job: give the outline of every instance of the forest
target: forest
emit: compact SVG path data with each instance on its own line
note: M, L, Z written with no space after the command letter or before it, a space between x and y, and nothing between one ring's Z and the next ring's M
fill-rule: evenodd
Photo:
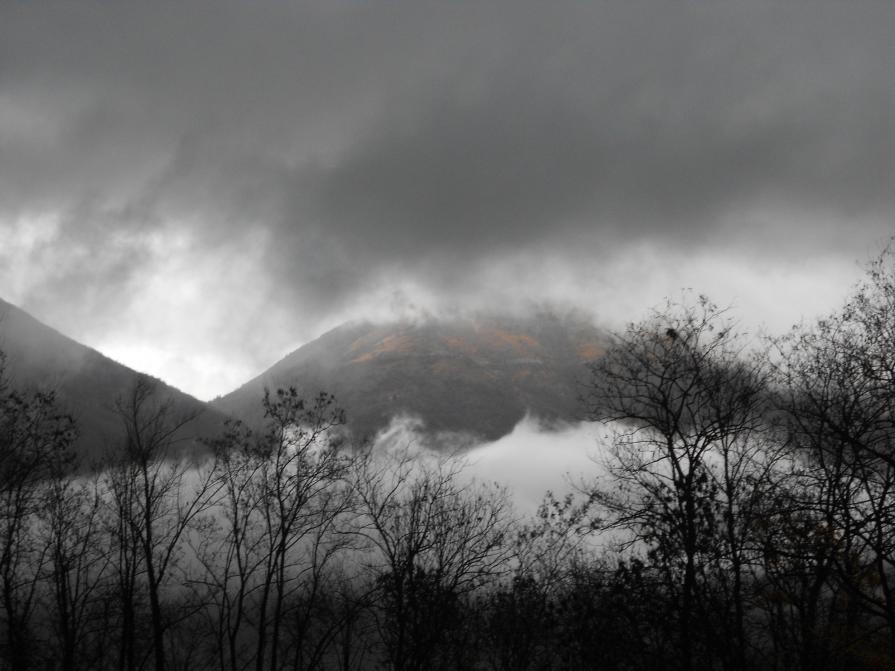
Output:
M444 456L405 445L375 450L353 443L338 430L345 419L336 399L325 393L308 399L292 388L265 393L263 428L232 421L200 452L184 452L180 441L195 417L178 415L145 379L138 380L116 405L124 439L106 447L103 468L85 468L73 455L77 424L50 392L16 388L5 374L0 382L0 669L220 670L447 670L530 671L602 669L631 671L895 669L895 262L888 251L868 265L864 277L838 311L777 336L760 336L741 329L731 312L698 295L673 299L613 336L611 347L583 371L582 404L591 420L604 423L606 436L591 473L575 474L573 496L549 494L531 519L518 515L503 487L464 478L462 456Z

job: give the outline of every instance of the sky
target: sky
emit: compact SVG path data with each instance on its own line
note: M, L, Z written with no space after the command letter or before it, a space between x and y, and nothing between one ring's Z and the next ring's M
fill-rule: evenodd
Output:
M895 2L659 2L344 0L309 2L36 2L0 1L0 295L71 337L204 399L230 391L296 347L348 319L402 317L550 303L586 309L601 324L615 329L686 286L733 306L745 324L777 331L836 306L891 235L895 185Z

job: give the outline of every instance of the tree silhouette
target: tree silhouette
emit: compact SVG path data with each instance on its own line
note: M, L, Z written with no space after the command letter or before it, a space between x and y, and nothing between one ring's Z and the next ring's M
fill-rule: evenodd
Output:
M42 483L53 473L64 469L69 460L70 448L74 438L74 424L72 418L60 412L53 393L35 391L29 394L11 389L5 371L5 356L0 352L0 624L3 628L0 643L0 656L12 671L30 668L36 661L37 653L33 619L39 582L46 558L46 548L35 531L34 518L42 506Z
M195 419L196 413L176 416L170 400L156 398L154 382L140 376L126 397L119 399L116 408L124 427L124 438L113 467L106 473L105 485L110 493L113 537L117 554L120 596L123 608L120 667L129 669L136 668L137 609L138 591L142 586L149 601L149 619L152 655L156 671L164 671L166 666L165 633L172 619L163 612L162 592L179 560L183 539L190 528L215 501L220 488L211 468L195 469L196 464L178 458L177 443L185 438L184 430Z
M679 666L688 671L702 658L720 653L727 667L740 670L746 664L745 603L749 532L755 513L755 487L748 479L767 471L776 458L758 442L766 422L767 379L760 360L744 356L745 343L723 311L702 296L693 303L671 303L615 337L612 348L590 366L592 376L588 395L592 417L613 423L614 435L608 467L615 481L611 487L594 489L593 496L609 515L606 528L626 530L631 542L646 549L649 562L664 572L669 590L677 590ZM726 593L707 618L713 591L720 587ZM713 633L723 641L723 649L712 650Z

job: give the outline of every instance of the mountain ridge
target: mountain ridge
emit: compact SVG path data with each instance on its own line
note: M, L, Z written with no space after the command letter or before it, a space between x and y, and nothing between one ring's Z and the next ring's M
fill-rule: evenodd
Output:
M347 429L357 443L373 439L399 418L412 419L420 434L434 441L433 446L494 440L509 434L527 414L548 425L579 421L585 413L579 403L580 385L587 375L584 363L600 356L610 336L580 313L541 310L515 315L485 313L449 318L431 317L380 322L361 320L346 322L284 356L277 363L229 393L207 404L153 377L131 369L59 332L12 304L0 299L0 349L7 354L6 372L14 386L56 390L61 409L73 413L79 425L78 452L91 461L100 458L121 436L121 418L114 405L139 379L152 381L161 397L169 398L180 414L199 414L193 429L198 437L215 437L227 416L258 426L263 418L262 398L265 390L294 386L307 398L323 391L333 394L347 415Z
M88 464L101 460L122 438L122 420L115 408L116 401L132 389L137 380L149 381L159 401L170 401L172 412L179 416L198 415L181 439L187 440L194 434L198 437L213 437L226 418L207 404L152 376L134 370L67 336L11 303L0 298L0 349L6 356L6 375L12 387L20 389L36 389L55 392L60 410L71 413L76 419L78 430L76 453Z
M340 325L294 351L235 390L211 402L213 406L226 413L257 423L259 402L265 388L296 386L307 396L323 390L333 394L347 413L348 425L355 437L368 440L387 427L394 418L404 416L420 419L428 436L466 434L470 440L493 440L508 434L527 413L547 423L581 420L578 385L585 372L583 364L601 355L609 336L579 314L564 314L542 311L526 316L480 315L450 319L432 318L389 322L353 321Z

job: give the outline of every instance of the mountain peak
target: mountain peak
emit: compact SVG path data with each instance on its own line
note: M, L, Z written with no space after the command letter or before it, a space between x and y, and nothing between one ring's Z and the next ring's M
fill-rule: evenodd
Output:
M396 417L412 417L420 420L426 434L466 434L479 439L495 439L507 434L527 413L549 422L578 420L583 414L578 402L580 380L585 373L584 363L602 354L607 336L581 315L540 312L528 315L478 314L464 317L403 320L388 323L352 322L338 327L293 352L255 379L213 403L221 410L247 419L257 418L264 388L296 386L309 396L323 390L334 394L347 413L349 425L356 437L372 438Z

